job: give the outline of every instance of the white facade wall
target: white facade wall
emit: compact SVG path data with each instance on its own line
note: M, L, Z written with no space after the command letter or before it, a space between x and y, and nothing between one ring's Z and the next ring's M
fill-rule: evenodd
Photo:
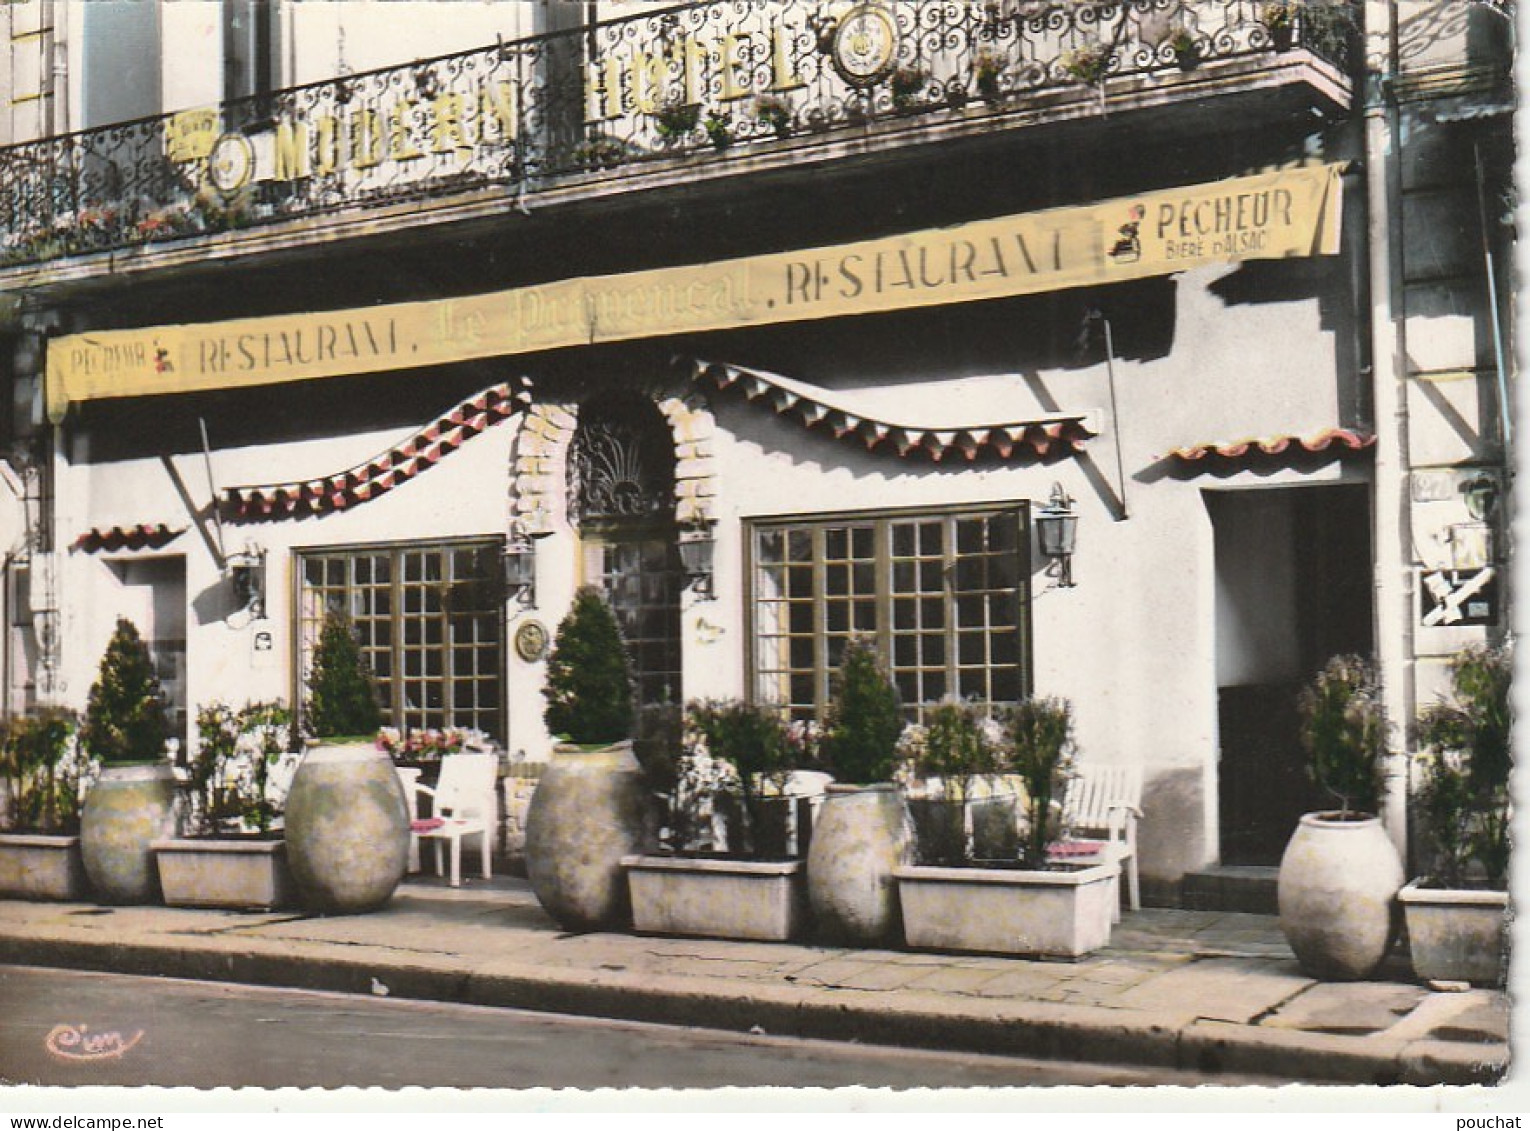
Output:
M1204 270L1178 279L1173 350L1159 359L1115 363L1119 422L1112 421L1106 366L958 377L936 371L917 382L870 384L853 356L834 360L834 401L863 414L928 425L1022 420L1057 412L1089 411L1100 432L1083 454L1048 463L966 465L958 454L939 464L838 441L727 394L714 396L710 442L717 538L714 599L687 592L682 615L685 698L745 694L747 661L743 520L775 516L1023 500L1045 502L1055 481L1075 500L1080 517L1074 589L1057 588L1032 548L1034 688L1073 700L1084 757L1143 765L1151 814L1144 826L1143 871L1166 882L1216 859L1216 691L1232 664L1258 665L1259 656L1225 654L1249 643L1215 621L1217 571L1204 492L1339 479L1339 464L1315 473L1243 474L1216 479L1163 477L1163 457L1176 446L1269 433L1310 434L1340 423L1335 328L1324 326L1317 300L1226 305L1213 290L1221 272ZM274 665L252 669L248 626L198 609L228 610L227 586L201 536L192 528L168 548L187 560L189 703L290 696L293 656L293 551L305 547L505 534L510 522L517 419L493 427L413 480L374 501L326 517L224 525L229 550L254 542L267 551L269 620L277 635ZM143 459L114 464L70 463L60 475L61 541L89 528L157 522L186 526L190 520L163 463ZM115 617L130 600L108 553L65 553L67 700L81 706ZM343 434L331 438L213 452L213 475L218 486L318 478L359 464L411 433ZM537 608L507 605L507 644L526 618L554 629L578 582L578 537L563 518L566 435L548 464L553 534L538 544ZM510 750L539 757L551 746L541 722L543 662L527 664L507 646L504 662ZM193 451L171 461L199 506L208 496L202 457ZM1128 517L1119 517L1114 442L1118 426L1126 475ZM283 388L271 387L273 410L279 411ZM1279 569L1254 561L1262 575Z

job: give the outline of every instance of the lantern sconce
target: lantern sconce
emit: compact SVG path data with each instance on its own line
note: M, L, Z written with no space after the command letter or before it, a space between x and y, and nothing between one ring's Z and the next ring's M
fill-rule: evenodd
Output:
M699 599L710 600L714 597L713 585L715 540L713 533L714 521L699 517L688 527L682 530L679 537L679 549L682 567L686 576L686 585L696 593Z
M536 606L536 567L538 542L553 533L538 526L530 528L517 522L503 553L503 577L509 596L519 602L522 607L533 610Z
M228 554L225 560L225 567L231 582L238 611L248 611L255 620L263 617L266 588L265 579L266 550L254 544L247 544L244 550Z
M1056 575L1058 588L1074 588L1071 569L1071 560L1075 547L1078 518L1073 508L1074 500L1066 494L1059 483L1054 482L1049 500L1040 509L1035 520L1041 553L1051 561L1048 572Z

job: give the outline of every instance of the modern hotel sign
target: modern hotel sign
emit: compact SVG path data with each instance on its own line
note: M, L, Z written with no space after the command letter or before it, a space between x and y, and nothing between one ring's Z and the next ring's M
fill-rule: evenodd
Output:
M53 339L48 352L47 389L49 416L59 421L73 401L250 386L421 367L571 346L839 317L1016 296L1163 275L1204 265L1331 254L1338 252L1341 165L1319 165L1160 191L1089 205L1014 215L856 243L614 275L576 278L468 297L191 325L85 333Z

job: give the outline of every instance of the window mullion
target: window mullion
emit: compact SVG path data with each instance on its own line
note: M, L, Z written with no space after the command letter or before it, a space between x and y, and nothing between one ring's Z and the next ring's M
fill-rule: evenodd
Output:
M813 589L813 603L814 676L818 713L822 722L824 709L830 698L830 672L827 603L826 526L819 524L810 528Z
M892 670L894 658L892 625L893 621L891 545L891 522L886 519L878 519L873 526L874 602L876 613L875 639L878 651L883 658L890 676Z
M941 523L942 539L942 596L944 621L946 684L947 695L958 700L963 699L960 673L960 635L958 630L957 605L955 590L957 538L956 534L957 514L944 515Z

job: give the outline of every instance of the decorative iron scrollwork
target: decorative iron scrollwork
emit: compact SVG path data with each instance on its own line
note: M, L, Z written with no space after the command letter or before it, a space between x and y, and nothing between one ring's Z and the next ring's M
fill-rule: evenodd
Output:
M577 524L589 521L659 517L671 513L674 506L673 481L673 457L666 435L653 427L643 427L644 422L601 417L589 418L582 412L580 423L570 447L568 463L570 520Z

